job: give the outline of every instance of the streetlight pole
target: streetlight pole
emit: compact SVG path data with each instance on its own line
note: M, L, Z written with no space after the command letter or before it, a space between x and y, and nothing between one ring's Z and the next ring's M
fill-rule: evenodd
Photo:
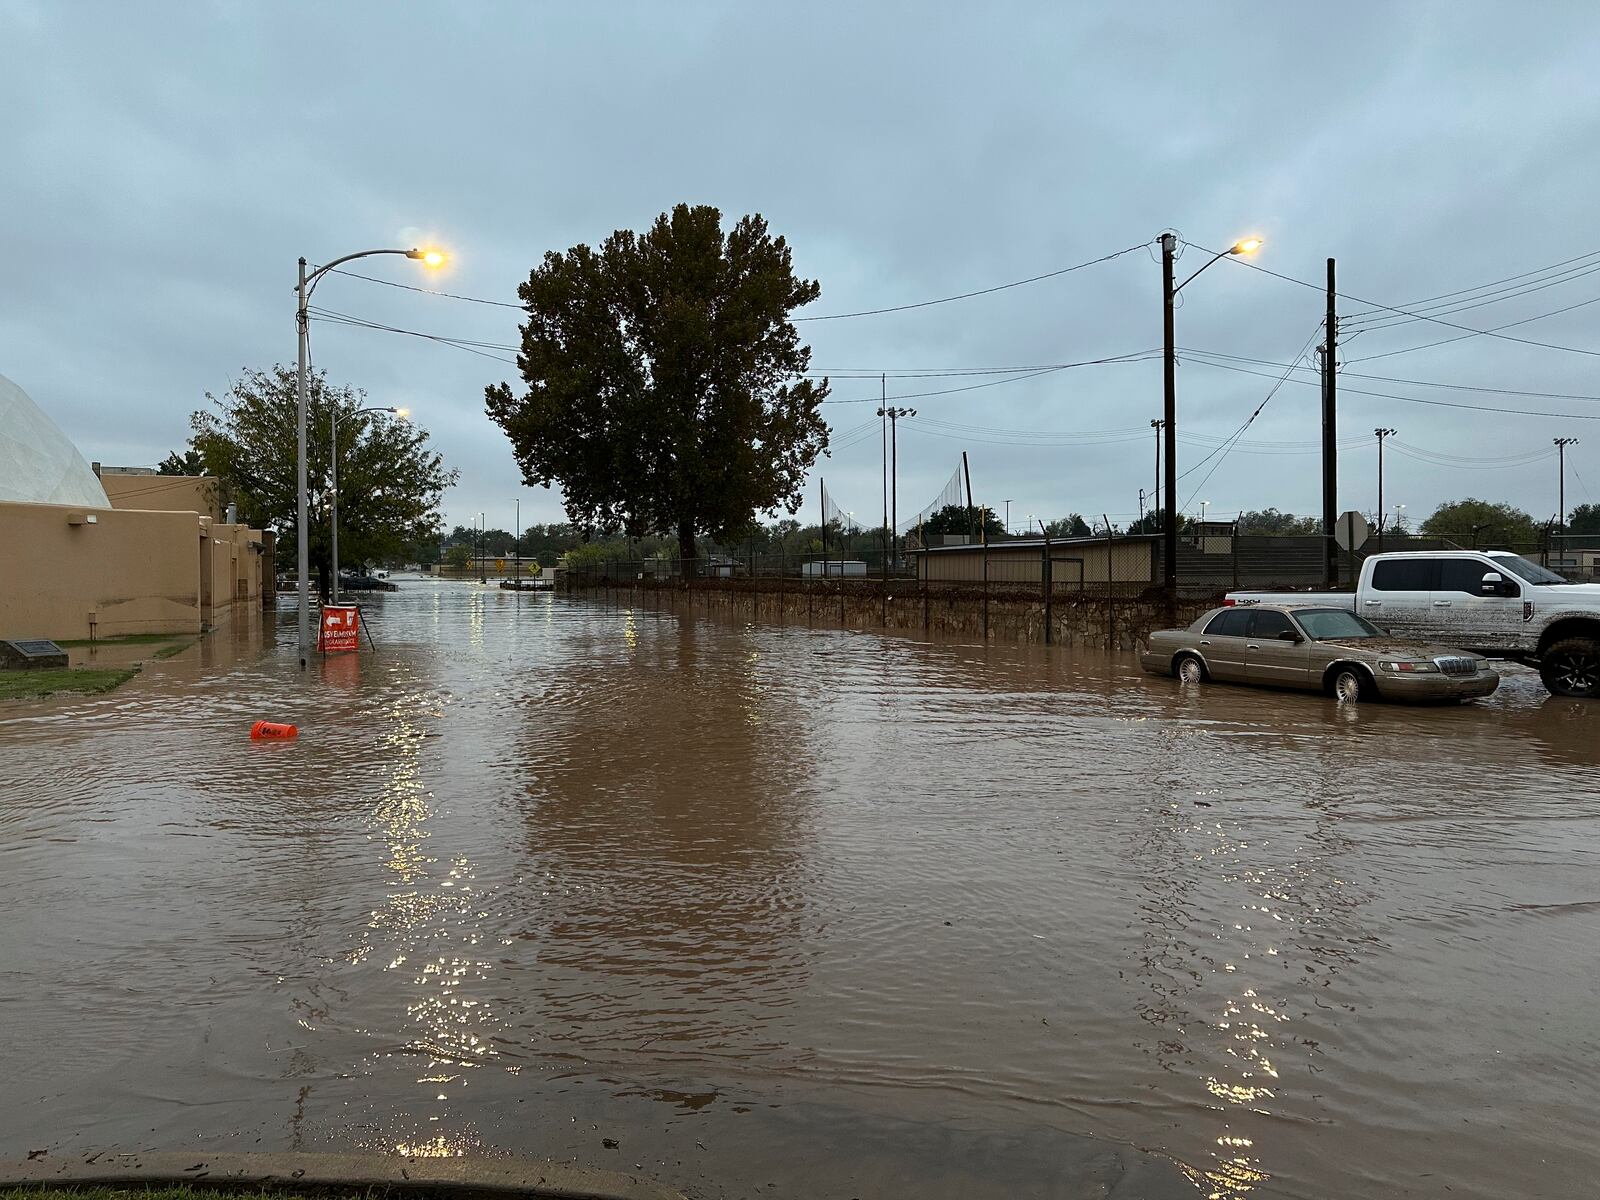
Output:
M520 604L520 496L515 498L516 512L515 524L516 530L514 549L515 564L514 571L515 590L517 594L517 599Z
M1009 506L1013 499L1004 499L1005 509L1005 531L1008 537L1010 536L1009 515Z
M307 488L307 453L309 326L308 303L316 285L325 274L344 263L361 258L380 255L398 255L420 261L430 267L437 267L446 260L438 250L413 248L368 250L339 257L307 273L307 259L299 258L296 294L297 360L297 521L298 647L300 667L303 671L308 665L311 646L309 584L309 502Z
M1385 528L1383 454L1385 438L1397 434L1394 428L1376 428L1374 432L1377 439L1378 460L1377 491L1378 545L1379 554L1384 551L1384 529Z
M1253 253L1263 242L1258 238L1242 239L1226 250L1215 255L1179 285L1173 284L1177 242L1176 234L1168 232L1161 235L1163 291L1163 332L1164 342L1163 375L1164 408L1161 432L1165 453L1164 581L1170 616L1175 616L1177 601L1177 538L1178 520L1176 490L1176 433L1174 305L1176 294L1222 257Z
M330 437L331 441L330 464L331 493L330 498L332 576L331 585L331 601L336 604L339 597L339 561L338 472L339 454L338 427L340 415L336 405L330 414ZM388 406L375 406L355 410L348 415L353 417L365 413L383 412L404 417L406 410Z
M1166 424L1164 420L1157 418L1150 420L1150 425L1155 432L1155 469L1154 488L1151 509L1152 514L1161 511L1162 467L1162 430Z

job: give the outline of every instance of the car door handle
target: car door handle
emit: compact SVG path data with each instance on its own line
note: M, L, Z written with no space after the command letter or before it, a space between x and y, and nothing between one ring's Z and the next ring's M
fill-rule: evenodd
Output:
M1451 607L1452 602L1448 600L1433 600L1433 606L1438 607Z
M1260 645L1253 643L1247 643L1247 648L1252 650L1256 650L1260 649Z
M1198 644L1201 646L1208 646L1211 644L1209 640L1201 639Z
M1383 601L1369 599L1364 602L1365 606L1372 607L1381 607Z

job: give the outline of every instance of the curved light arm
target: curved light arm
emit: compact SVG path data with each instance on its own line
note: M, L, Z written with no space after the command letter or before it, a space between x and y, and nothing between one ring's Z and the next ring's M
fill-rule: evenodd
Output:
M1175 295L1196 278L1206 269L1222 258L1235 252L1230 249L1217 254L1174 289L1173 294Z
M306 277L306 296L308 300L317 283L324 274L347 262L366 257L384 255L398 255L417 260L426 260L428 253L418 248L409 249L375 249L344 255L320 266Z
M1262 245L1262 240L1256 236L1236 241L1231 247L1217 254L1173 290L1173 295L1175 295L1207 269L1222 257L1251 254Z

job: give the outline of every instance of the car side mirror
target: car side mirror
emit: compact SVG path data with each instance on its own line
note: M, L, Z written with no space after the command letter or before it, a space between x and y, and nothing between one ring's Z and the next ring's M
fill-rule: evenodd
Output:
M1303 640L1300 634L1292 630L1282 630L1276 635L1278 640L1299 644Z
M1500 595L1505 594L1503 586L1504 580L1500 573L1491 571L1482 576L1481 593L1485 595Z

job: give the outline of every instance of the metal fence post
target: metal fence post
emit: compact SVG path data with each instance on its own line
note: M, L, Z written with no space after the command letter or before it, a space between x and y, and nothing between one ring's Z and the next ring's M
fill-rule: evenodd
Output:
M1108 651L1114 651L1116 647L1115 601L1113 593L1113 557L1114 545L1112 528L1107 514L1103 513L1102 518L1105 523L1106 533L1106 555L1108 635Z
M1048 529L1043 531L1044 545L1042 552L1041 571L1041 582L1043 594L1044 627L1043 638L1045 645L1052 645L1053 629L1052 631L1053 617L1052 605L1053 599L1053 567Z

